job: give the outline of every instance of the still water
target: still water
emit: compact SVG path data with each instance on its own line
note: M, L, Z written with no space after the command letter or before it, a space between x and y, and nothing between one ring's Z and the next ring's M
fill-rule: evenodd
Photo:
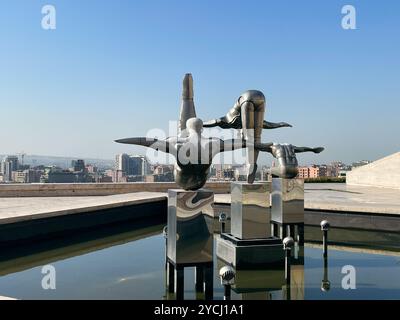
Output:
M164 264L165 241L162 235L163 225L137 228L126 224L123 228L117 227L101 231L91 232L49 242L10 249L2 249L0 255L0 295L21 299L166 299ZM291 299L400 299L400 254L391 251L354 250L350 248L329 250L328 266L325 270L321 247L306 244L305 248L298 248L298 254L304 255L304 264L298 263L292 267L292 280ZM281 270L257 270L243 273L241 287L234 290L231 299L284 299L288 296ZM54 265L56 272L56 290L46 290L42 289L42 267L49 264ZM353 266L356 271L356 289L342 289L343 276L342 268L347 265ZM186 268L185 273L185 299L195 299L193 268ZM221 263L214 263L214 299L223 299L223 288L218 277L218 269ZM327 291L320 290L324 275L331 288Z

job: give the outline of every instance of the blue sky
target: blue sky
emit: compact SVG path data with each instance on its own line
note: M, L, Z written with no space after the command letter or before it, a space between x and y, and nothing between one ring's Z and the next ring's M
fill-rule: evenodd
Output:
M321 155L300 155L301 163L320 163L338 160L349 162L361 159L375 159L399 151L400 89L400 1L207 1L107 1L41 1L1 0L0 16L0 154L24 151L30 154L109 158L120 152L144 153L144 149L115 144L113 139L144 135L152 128L168 129L168 121L178 117L182 77L187 72L194 74L195 100L198 116L206 120L224 115L242 92L248 89L260 89L267 99L266 119L270 121L287 121L295 126L290 129L270 130L263 133L263 141L289 142L298 145L327 147ZM57 11L57 30L46 31L41 28L41 7L46 4L53 4ZM357 11L357 30L341 29L341 7L347 4L353 4ZM271 157L264 155L261 160L270 163Z

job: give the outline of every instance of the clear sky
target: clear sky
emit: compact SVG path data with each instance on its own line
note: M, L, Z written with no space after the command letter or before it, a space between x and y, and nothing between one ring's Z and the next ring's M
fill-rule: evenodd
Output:
M15 153L23 150L30 154L107 158L121 152L144 153L144 149L115 144L113 139L145 135L152 128L168 129L168 121L178 117L182 77L187 72L194 74L195 100L198 116L206 120L224 115L242 92L248 89L258 89L264 92L268 103L266 119L270 121L286 121L294 125L292 129L269 130L263 134L263 141L287 142L303 146L326 146L326 151L319 155L299 155L301 163L320 163L338 160L349 162L361 159L376 159L400 150L400 1L388 1L306 1L236 1L182 0L138 1L104 0L100 1L56 0L41 1L1 0L0 7L0 154ZM347 4L353 4L357 11L357 30L344 30L341 26L341 7ZM56 30L42 30L42 7L45 3L54 5L57 13ZM270 163L271 157L264 155L262 160Z

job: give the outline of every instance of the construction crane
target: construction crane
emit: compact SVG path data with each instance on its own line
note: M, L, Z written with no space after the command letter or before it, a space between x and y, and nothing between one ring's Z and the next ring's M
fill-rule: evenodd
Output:
M21 157L21 166L24 166L24 159L26 155L27 154L23 151L21 151L21 152L17 154L17 155Z

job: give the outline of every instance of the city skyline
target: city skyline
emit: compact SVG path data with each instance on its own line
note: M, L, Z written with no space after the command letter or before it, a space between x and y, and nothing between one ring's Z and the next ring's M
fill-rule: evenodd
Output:
M115 157L122 154L126 154L130 156L139 156L146 157L146 154L135 153L129 152L123 152L115 154L110 158L97 158L77 156L64 156L29 154L24 153L24 157L38 158L56 158L65 163L68 164L75 159L82 159L89 162L87 163L98 161L112 162L115 163ZM364 161L372 162L379 159L370 160L372 159L355 159L354 161L346 162L340 159L329 160L325 162L317 161L303 162L299 160L299 165L302 166L320 165L329 164L337 162L341 162L348 165L359 162ZM20 162L21 157L21 153L0 153L0 162L4 157L11 156L17 156ZM148 159L150 164L171 165L174 163L174 159L170 162L162 162L152 161ZM212 165L232 165L236 166L245 165L245 162L241 163L214 163L213 161ZM267 156L269 161L268 163L260 162L260 166L269 166L273 163L275 159L271 156ZM29 163L32 165L34 163ZM40 163L37 164L40 165Z
M363 159L375 160L399 151L397 122L400 117L399 72L400 45L396 40L400 26L396 13L400 7L399 2L391 1L383 8L376 2L352 1L357 13L357 30L344 30L341 26L343 1L291 3L256 1L241 3L201 1L185 8L181 1L119 2L51 2L57 10L57 29L44 31L40 26L42 1L7 1L8 9L0 12L0 37L8 40L0 42L0 84L4 91L0 98L3 119L0 129L0 153L13 154L22 150L28 153L67 155L82 158L112 159L118 153L144 154L144 148L117 145L113 141L121 137L136 136L153 129L169 130L165 124L178 118L182 75L190 71L194 78L196 107L201 118L205 120L223 116L243 91L252 88L263 91L267 100L266 120L291 122L293 128L264 131L262 140L300 145L325 146L325 151L317 156L299 155L299 163L327 163L336 159L348 163ZM242 17L249 7L256 8L257 18L250 24ZM261 155L260 164L272 162L268 155ZM258 44L251 51L242 41ZM16 118L24 123L16 125Z
M176 179L174 169L174 165L157 163L152 164L146 156L140 155L130 155L123 153L115 156L115 161L112 165L104 166L102 165L98 166L92 162L87 162L83 159L72 159L66 167L55 164L49 164L45 162L37 163L33 165L28 161L24 162L24 159L21 154L21 162L18 156L11 155L3 157L0 162L0 183L68 183L108 183L141 182L171 182ZM301 179L334 179L339 178L342 183L347 173L353 168L365 165L370 161L359 161L358 163L354 163L350 166L340 162L336 162L326 165L298 166L298 177ZM212 164L207 175L207 181L247 181L247 168L246 164ZM258 181L268 181L273 173L272 168L276 165L272 163L272 166L262 166L258 168L255 178ZM44 157L42 161L47 160Z

